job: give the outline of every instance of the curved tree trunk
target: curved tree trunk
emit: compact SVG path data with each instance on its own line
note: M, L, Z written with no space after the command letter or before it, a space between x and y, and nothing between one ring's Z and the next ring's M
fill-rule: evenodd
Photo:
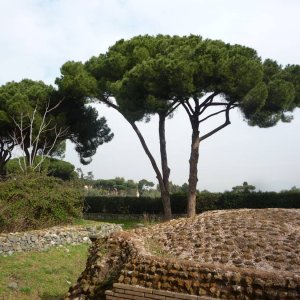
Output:
M14 147L14 143L10 140L4 139L0 139L0 177L6 175L6 173L5 166L10 159L12 155L12 151Z
M172 215L171 209L171 205L169 191L169 181L170 169L168 166L167 152L166 148L165 127L165 120L166 116L162 113L163 114L159 114L159 133L160 149L161 159L162 173L164 189L163 190L161 186L161 193L165 216L169 219L171 219Z
M166 220L170 220L172 217L170 201L169 193L168 190L166 190L163 177L156 163L154 158L151 153L141 133L135 123L133 122L128 121L136 133L146 154L148 157L156 174L159 184L160 187L162 200L164 212L164 216Z
M106 103L108 106L113 108L119 112L127 121L130 124L137 135L144 150L149 159L154 170L160 186L162 200L165 220L169 220L172 219L172 215L171 208L169 192L169 176L170 170L167 163L166 145L165 134L165 119L166 115L162 115L160 118L159 129L160 143L161 151L163 150L163 154L161 152L162 162L163 176L161 173L157 165L155 160L150 151L141 133L135 123L131 121L124 116L120 110L118 106L112 103L107 99L102 99L102 102Z
M189 185L188 196L187 211L187 215L188 217L192 217L196 215L196 194L198 178L197 176L198 172L197 165L198 165L199 153L199 147L200 143L199 130L197 129L193 129L192 137L191 150L189 162L190 167L189 172Z

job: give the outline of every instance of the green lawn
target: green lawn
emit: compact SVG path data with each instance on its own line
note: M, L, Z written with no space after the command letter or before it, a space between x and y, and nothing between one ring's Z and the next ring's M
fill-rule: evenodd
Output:
M62 299L68 290L71 284L75 283L78 277L84 269L86 264L88 244L73 246L66 246L59 248L52 248L48 251L44 252L38 252L16 253L11 256L5 257L0 256L0 300L27 300L41 299L45 300L56 299ZM124 224L123 229L130 229L135 227L137 223L144 223L135 221L116 221L112 220L105 223ZM96 226L104 222L85 220L77 220L76 225ZM11 283L17 283L19 289L13 290L7 286Z
M67 292L70 285L76 282L77 278L83 270L86 263L88 244L73 246L68 246L60 248L53 248L46 252L37 252L17 253L7 257L0 257L0 299L23 299L62 299L63 295ZM12 290L7 286L13 282L18 284L18 290Z

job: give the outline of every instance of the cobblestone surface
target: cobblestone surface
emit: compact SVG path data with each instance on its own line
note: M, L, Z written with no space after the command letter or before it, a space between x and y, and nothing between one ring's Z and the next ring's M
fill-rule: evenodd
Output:
M150 238L152 243L157 243L163 252L174 258L178 258L198 262L218 264L246 268L253 268L268 271L288 271L296 274L300 274L300 210L294 209L240 209L242 210L216 211L207 212L190 219L185 218L174 220L143 229L138 229L140 236Z

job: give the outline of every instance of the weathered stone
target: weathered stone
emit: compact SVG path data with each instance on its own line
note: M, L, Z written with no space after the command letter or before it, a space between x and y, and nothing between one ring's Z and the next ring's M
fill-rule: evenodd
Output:
M105 260L106 255L98 258L104 263L97 270L98 274L102 274L101 270L113 269L117 256L125 263L119 267L120 273L116 275L122 283L127 282L131 284L159 289L166 289L187 294L205 295L227 299L261 299L266 298L274 291L286 290L289 284L281 279L286 275L279 272L274 272L276 262L267 255L272 255L276 258L282 254L276 252L279 247L272 249L274 242L269 240L268 231L277 226L275 222L262 226L264 222L268 222L268 214L262 210L240 210L233 212L213 212L191 219L176 220L166 223L156 225L152 228L141 228L137 230L111 236L108 249L117 252L113 259ZM151 249L145 249L144 240L152 238L167 256L152 255ZM224 245L216 244L217 230L222 230L222 237L224 242L231 239L235 242ZM239 215L235 223L235 237L231 236L229 223ZM96 245L101 245L98 239L93 246L93 251L90 258L91 263L97 252ZM266 248L254 247L260 240L266 244ZM82 274L88 279L89 270L87 265L87 270ZM249 232L253 226L260 230ZM94 261L89 271L94 272ZM204 231L203 227L208 220L209 224ZM293 257L297 269L297 257ZM255 277L262 280L254 282ZM297 249L294 244L293 252ZM261 214L264 218L257 218ZM290 263L288 259L283 263ZM193 228L198 228L195 233ZM300 283L300 278L295 280ZM223 216L228 219L222 220ZM216 265L213 260L218 261Z
M89 231L84 227L55 227L44 230L39 230L22 233L6 234L2 234L0 242L0 255L4 255L8 254L10 255L14 252L29 251L33 250L38 251L42 251L46 250L50 246L57 246L67 244L76 244L89 241L88 237ZM113 232L121 229L120 225L110 224L106 224L108 225L103 232L98 232L98 234L105 235L107 231Z

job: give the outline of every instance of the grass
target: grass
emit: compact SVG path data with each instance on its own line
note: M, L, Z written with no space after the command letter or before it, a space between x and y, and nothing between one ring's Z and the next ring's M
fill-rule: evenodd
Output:
M0 264L1 268L0 277L0 299L6 300L21 299L41 299L45 300L56 299L63 299L71 284L75 283L78 277L84 268L86 263L88 244L82 244L82 245L53 248L46 252L35 252L19 253L6 257L0 257ZM13 282L18 284L18 290L13 290L7 286Z
M11 256L5 257L0 256L0 300L31 300L40 299L44 300L63 299L69 288L77 279L85 267L87 256L88 244L73 246L66 246L59 248L52 248L45 252L38 252L16 253ZM148 226L149 222L122 220L113 220L104 222L89 220L77 220L74 225L97 226L106 223L123 224L123 229L130 229L135 228L137 223L142 223ZM12 282L17 283L19 289L13 290L7 286Z

